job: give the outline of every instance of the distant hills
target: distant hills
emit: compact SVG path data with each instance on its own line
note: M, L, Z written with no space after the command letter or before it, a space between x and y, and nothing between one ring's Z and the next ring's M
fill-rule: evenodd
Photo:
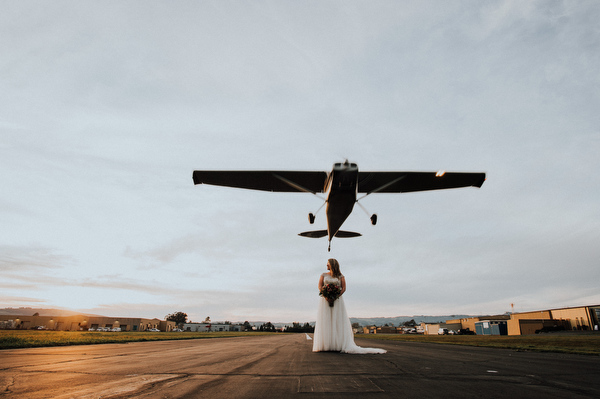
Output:
M93 316L103 317L98 315L79 312L61 309L45 309L39 308L21 307L19 308L8 308L0 309L0 315L15 315L32 316L37 313L40 316L57 316L62 317L78 315Z
M417 325L423 322L428 323L435 323L462 318L475 317L472 315L442 315L438 316L418 315L412 316L381 317L367 318L358 318L350 317L351 323L358 323L361 327L372 326L384 326L385 324L396 327L403 325L406 321L414 320ZM277 329L285 326L292 326L292 322L285 323L281 322L274 322L272 323ZM250 321L249 323L257 327L265 323L264 321ZM311 321L308 323L314 326L315 321ZM306 322L302 322L299 324L303 324Z
M473 317L472 315L443 315L437 316L417 315L412 316L381 317L367 318L350 318L351 323L357 323L362 326L367 326L371 325L382 326L386 324L393 326L399 326L413 319L418 324L423 323L421 322L430 323L444 322L447 320L451 320L455 319Z
M472 315L442 315L438 316L422 315L416 315L412 316L381 317L365 318L350 318L351 323L357 323L362 326L368 326L372 325L381 326L387 324L391 326L399 326L408 321L413 320L418 324L423 322L430 323L443 322L447 320L454 319L473 317ZM37 313L41 316L66 316L81 315L102 317L101 315L89 314L61 309L47 309L37 308L22 307L18 308L8 308L0 309L0 315L18 315L31 316ZM272 322L277 327L281 327L294 324L291 322ZM266 323L261 321L252 321L250 323L256 326ZM310 321L310 325L314 325L314 321ZM305 322L299 323L304 324Z

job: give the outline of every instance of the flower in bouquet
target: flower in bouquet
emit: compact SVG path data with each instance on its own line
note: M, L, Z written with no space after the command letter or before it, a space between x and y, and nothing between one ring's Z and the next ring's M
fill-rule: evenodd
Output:
M322 287L319 295L324 297L328 302L330 307L333 307L333 305L336 299L340 296L341 292L341 288L339 286L329 283L331 284L327 284Z

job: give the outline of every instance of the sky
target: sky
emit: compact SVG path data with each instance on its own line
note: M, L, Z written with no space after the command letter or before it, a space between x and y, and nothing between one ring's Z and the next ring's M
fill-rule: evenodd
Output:
M410 315L496 314L600 303L600 157L600 4L596 1L278 1L38 1L2 2L0 28L0 307L60 308L110 316L160 318L180 310L192 320L262 320L279 322L315 320L318 300L317 282L330 256L339 260L348 288L344 296L350 318ZM364 171L450 171L487 172L483 187L401 194L373 194L360 202L369 212L378 214L378 225L371 226L368 215L357 206L342 229L363 233L363 237L333 240L330 254L325 239L300 238L297 233L326 227L323 209L311 227L306 216L320 208L322 200L307 193L274 193L192 184L192 171L201 169L330 171L333 164L348 159Z

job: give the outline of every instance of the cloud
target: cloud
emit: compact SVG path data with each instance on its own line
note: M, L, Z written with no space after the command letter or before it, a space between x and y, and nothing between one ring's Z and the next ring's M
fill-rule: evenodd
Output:
M48 248L33 246L26 247L3 245L0 248L0 268L4 272L10 272L14 271L25 272L32 272L34 271L59 269L63 268L67 265L71 264L71 260L68 256L57 254L55 250Z
M8 307L16 305L23 306L23 304L29 304L44 305L48 301L37 298L32 297L16 296L9 296L3 295L0 300L0 304L3 306Z

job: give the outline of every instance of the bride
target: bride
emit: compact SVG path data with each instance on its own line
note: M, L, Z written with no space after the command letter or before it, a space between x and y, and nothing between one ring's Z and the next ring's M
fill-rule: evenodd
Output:
M338 351L344 353L356 354L379 353L386 353L384 349L370 348L365 348L357 346L354 341L354 336L342 296L346 289L345 277L341 274L339 264L336 259L329 259L327 265L329 272L323 273L320 277L318 285L319 292L322 292L323 287L329 284L333 284L340 288L339 297L335 300L322 297L319 302L318 312L315 327L313 343L313 352L328 351Z

